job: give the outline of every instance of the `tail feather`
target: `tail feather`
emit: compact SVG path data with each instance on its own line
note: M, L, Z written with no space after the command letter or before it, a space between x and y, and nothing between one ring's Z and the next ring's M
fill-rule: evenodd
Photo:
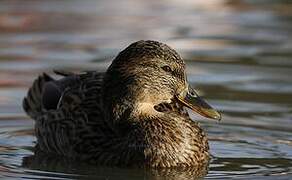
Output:
M72 72L67 71L63 70L54 70L54 73L58 75L63 76L65 77L74 75L74 73Z
M54 79L45 73L44 74L38 77L33 83L33 84L29 90L26 97L23 100L23 108L24 110L31 118L36 119L36 117L42 113L42 94L44 86L44 84L50 81L54 80Z

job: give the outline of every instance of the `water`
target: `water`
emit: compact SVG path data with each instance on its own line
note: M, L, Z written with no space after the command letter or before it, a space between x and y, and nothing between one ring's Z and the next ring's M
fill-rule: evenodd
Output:
M198 119L208 134L213 157L207 179L249 178L292 179L292 5L290 0L277 0L253 1L245 0L180 1L176 0L162 1L138 1L130 0L124 1L108 0L92 1L63 0L39 1L35 0L19 1L1 0L0 5L0 177L8 179L18 178L31 179L142 179L190 179L196 176L185 171L149 170L122 168L94 167L84 164L69 163L56 156L39 162L30 161L36 139L33 134L33 122L21 110L21 101L32 81L38 74L44 71L50 72L54 69L85 70L91 69L104 70L116 54L131 42L142 39L152 39L164 42L177 49L187 62L189 80L210 103L223 112L223 120L219 123L193 115L193 119Z

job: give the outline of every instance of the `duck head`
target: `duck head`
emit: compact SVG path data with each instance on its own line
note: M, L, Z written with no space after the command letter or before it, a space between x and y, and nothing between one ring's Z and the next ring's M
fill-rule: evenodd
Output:
M190 86L187 81L184 62L177 52L165 44L154 41L139 41L130 45L115 58L108 69L104 78L102 91L103 93L103 105L105 109L105 113L106 117L114 122L119 121L139 121L138 115L144 115L149 117L158 116L162 116L163 112L157 111L155 106L164 103L171 103L172 101L176 101L203 116L208 118L220 120L221 116L220 113L215 110L202 99L198 95Z

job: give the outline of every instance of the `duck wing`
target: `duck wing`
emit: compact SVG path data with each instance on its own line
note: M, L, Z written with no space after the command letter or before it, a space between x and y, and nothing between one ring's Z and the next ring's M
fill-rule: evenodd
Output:
M116 137L116 133L104 119L103 110L101 104L101 87L104 73L94 72L86 72L81 74L77 74L60 72L55 72L64 77L60 80L56 80L46 74L39 76L34 82L23 102L23 108L30 117L35 120L35 128L37 140L37 149L46 152L56 153L60 155L68 156L72 158L99 152L104 150L103 146Z

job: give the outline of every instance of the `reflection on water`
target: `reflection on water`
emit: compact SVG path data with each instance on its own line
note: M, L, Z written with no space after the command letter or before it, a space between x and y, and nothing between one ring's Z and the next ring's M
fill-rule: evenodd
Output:
M222 111L224 119L219 123L207 120L200 120L208 134L213 158L206 178L214 179L263 177L273 179L278 178L287 179L292 177L292 77L292 4L285 0L251 1L246 0L180 1L176 0L164 1L136 1L132 0L122 1L91 0L81 1L74 0L70 1L60 0L43 1L29 0L25 2L2 0L0 8L0 177L23 178L35 179L42 178L69 179L138 179L160 179L167 178L186 179L195 178L196 175L187 170L154 170L96 167L68 162L57 157L47 157L48 161L41 162L33 161L33 148L35 139L33 133L33 122L27 118L21 109L21 100L34 77L41 72L64 68L78 71L87 69L104 70L118 51L134 41L142 39L151 39L163 41L178 50L185 59L188 65L189 80L209 101ZM203 119L194 114L192 119Z

